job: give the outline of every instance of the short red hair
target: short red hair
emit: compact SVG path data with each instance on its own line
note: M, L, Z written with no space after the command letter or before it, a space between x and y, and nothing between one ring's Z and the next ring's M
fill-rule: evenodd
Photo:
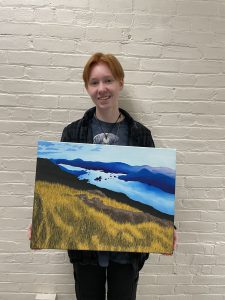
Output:
M124 79L124 71L120 63L116 57L114 55L110 54L105 54L98 52L99 53L94 53L89 59L86 64L83 71L83 78L86 88L88 85L88 83L90 76L91 71L94 66L100 63L102 63L106 64L112 73L113 77L117 80L119 81Z

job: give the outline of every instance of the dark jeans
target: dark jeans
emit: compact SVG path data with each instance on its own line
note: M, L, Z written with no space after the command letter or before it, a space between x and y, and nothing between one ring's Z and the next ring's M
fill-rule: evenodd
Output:
M76 294L77 300L105 300L106 288L106 280L107 282L107 300L135 300L139 273L131 264L120 264L110 261L109 266L107 267L102 267L95 265L85 265L77 263L73 264L74 269L75 287Z

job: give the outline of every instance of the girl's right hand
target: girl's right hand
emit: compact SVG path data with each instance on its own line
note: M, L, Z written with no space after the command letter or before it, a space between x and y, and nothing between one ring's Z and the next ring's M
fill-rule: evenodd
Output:
M27 229L27 235L29 240L31 240L32 234L32 224L30 224Z

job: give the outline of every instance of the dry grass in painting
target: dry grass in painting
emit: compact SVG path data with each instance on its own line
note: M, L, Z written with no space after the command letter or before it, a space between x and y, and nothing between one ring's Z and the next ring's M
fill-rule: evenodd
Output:
M125 251L132 252L147 252L168 253L172 252L173 226L163 226L154 222L145 222L137 224L117 222L104 212L88 205L83 201L81 196L85 195L86 199L91 199L97 195L94 192L77 190L60 184L36 181L35 188L35 196L33 216L33 231L32 235L31 248L64 249L93 250ZM133 212L138 212L137 209L125 204L112 200L99 193L97 197L103 204L118 209Z

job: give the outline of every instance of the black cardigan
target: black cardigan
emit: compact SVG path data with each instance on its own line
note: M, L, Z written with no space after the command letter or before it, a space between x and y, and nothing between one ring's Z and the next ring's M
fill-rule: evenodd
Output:
M70 124L64 128L61 139L61 142L91 143L93 143L93 137L91 128L90 124L93 117L97 108L94 107L85 112L84 117ZM128 123L128 146L151 147L155 147L150 130L144 126L140 123L136 121L124 110L120 108L120 111L125 117ZM68 253L71 263L79 262L85 264L97 264L98 260L97 251L75 250L68 250ZM140 270L144 263L144 261L150 256L146 253L130 253L131 259L133 265Z

